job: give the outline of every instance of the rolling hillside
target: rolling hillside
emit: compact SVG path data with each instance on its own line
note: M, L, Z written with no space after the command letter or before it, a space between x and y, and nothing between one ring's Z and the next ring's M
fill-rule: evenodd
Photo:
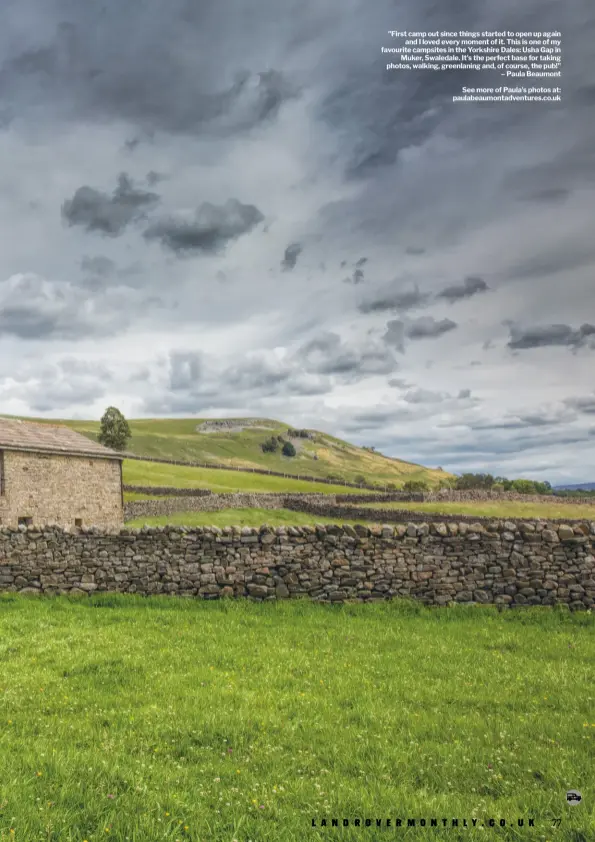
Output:
M268 419L189 419L128 419L132 435L127 451L135 455L230 466L267 469L295 475L307 475L324 478L334 474L351 483L360 475L369 483L394 483L397 487L407 480L425 480L432 486L451 475L446 472L383 456L348 443L325 433L310 430L311 438L290 438L297 452L295 457L285 457L280 452L264 453L260 445L272 435L282 435L287 438L288 424ZM62 423L96 441L99 430L99 421L59 420L22 417L23 419L43 423Z

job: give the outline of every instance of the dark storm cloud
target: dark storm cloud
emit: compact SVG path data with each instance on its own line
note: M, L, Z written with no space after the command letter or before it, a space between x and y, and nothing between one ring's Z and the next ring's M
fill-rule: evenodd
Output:
M164 246L178 255L190 253L218 253L230 242L249 232L265 218L255 205L244 205L236 199L230 199L222 206L216 206L210 203L203 203L195 213L194 218L190 220L174 217L164 218L155 222L145 231L144 236L147 240L159 240Z
M246 47L251 42L250 23L246 28L241 9L227 3L227 9L203 8L199 18L189 19L185 0L172 0L167 9L152 0L140 6L131 3L125 8L109 0L97 6L90 4L65 4L57 0L40 5L27 1L31 16L40 11L38 27L29 27L34 36L25 41L18 15L7 14L3 23L11 50L0 71L0 96L7 105L38 110L47 106L64 118L117 122L129 121L148 132L155 130L176 133L210 133L218 137L248 130L276 117L283 103L300 95L282 72L262 66L268 64L267 51L256 48L247 54ZM52 28L49 20L68 16L69 20ZM227 70L221 71L221 55L227 55ZM128 143L133 149L139 140L135 135Z
M396 293L360 304L358 308L360 312L364 313L392 311L396 310L405 311L416 309L424 306L428 303L430 296L420 291L416 286L415 289Z
M587 345L591 348L595 348L595 338L588 342L588 337L595 337L595 325L585 323L576 329L564 324L554 324L523 328L513 326L510 330L510 338L507 344L510 349L521 350L551 346L562 346L577 348Z
M281 263L283 270L290 270L294 268L297 262L297 259L303 249L302 245L298 243L291 243L285 250L284 257Z
M472 297L478 293L488 290L488 285L482 278L474 276L470 276L465 278L462 284L448 287L437 293L436 298L440 299L444 299L452 303L456 301Z
M62 206L62 217L70 226L79 225L90 231L97 231L110 236L118 236L124 231L128 224L145 216L145 209L153 206L161 199L158 194L136 189L127 175L123 172L119 177L117 187L111 196L88 186L83 186L76 191L72 199L65 201Z

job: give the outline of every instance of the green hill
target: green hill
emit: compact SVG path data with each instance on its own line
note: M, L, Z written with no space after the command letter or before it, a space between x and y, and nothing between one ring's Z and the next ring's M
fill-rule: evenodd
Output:
M352 482L362 475L367 483L383 485L393 483L398 487L407 480L424 480L434 487L440 480L453 476L446 472L391 458L354 445L322 432L310 430L308 438L288 437L289 424L269 419L128 419L132 435L127 447L130 453L140 456L252 468L263 468L297 476L302 475L324 478L341 477L343 481ZM22 420L63 424L96 441L99 430L99 421L60 420L22 417ZM273 435L280 435L292 442L296 449L295 457L282 456L280 447L275 453L262 452L261 444Z

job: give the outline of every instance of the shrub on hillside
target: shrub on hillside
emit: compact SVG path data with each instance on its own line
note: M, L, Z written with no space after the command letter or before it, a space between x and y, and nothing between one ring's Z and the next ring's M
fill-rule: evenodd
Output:
M337 484L341 484L345 482L345 481L344 477L338 474L332 474L332 473L327 475L327 479L332 482Z
M276 452L279 447L279 443L275 437L271 437L261 444L261 448L263 452L267 453L268 452Z
M296 454L296 450L293 444L288 441L284 443L282 450L282 454L287 457L294 457Z
M427 482L422 480L410 480L405 482L403 486L403 490L408 493L422 492L430 490Z
M390 482L392 483L388 483L386 486L387 491L393 492L397 490L397 486L394 483Z
M361 485L365 485L366 483L366 478L364 475L360 474L356 476L355 475L354 481L356 484Z

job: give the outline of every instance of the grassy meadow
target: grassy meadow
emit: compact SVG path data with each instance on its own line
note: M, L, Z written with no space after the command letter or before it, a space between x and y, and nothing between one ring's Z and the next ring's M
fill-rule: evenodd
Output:
M335 494L354 493L354 489L345 486L299 480L246 472L190 467L132 460L123 460L123 480L125 485L160 486L182 488L207 488L216 493L232 493L297 492ZM361 489L361 493L375 493Z
M380 839L553 840L588 842L595 838L595 815L593 807L595 618L591 614L539 608L498 612L494 606L465 606L436 610L406 600L372 605L325 606L301 600L277 603L106 595L41 598L2 593L0 603L0 840L14 842L94 842L101 841L300 842L305 839L376 840ZM323 818L439 818L479 819L476 828L312 828ZM573 808L564 800L567 789L579 789L584 802ZM536 820L534 829L516 827L517 817ZM491 818L507 820L508 828L485 826Z
M357 506L364 508L369 506L375 509L406 509L418 512L426 512L430 515L435 513L456 514L491 517L500 519L504 518L569 519L595 520L595 505L583 504L559 503L554 499L538 503L506 500L467 502L428 502L424 503L410 502L362 503Z

